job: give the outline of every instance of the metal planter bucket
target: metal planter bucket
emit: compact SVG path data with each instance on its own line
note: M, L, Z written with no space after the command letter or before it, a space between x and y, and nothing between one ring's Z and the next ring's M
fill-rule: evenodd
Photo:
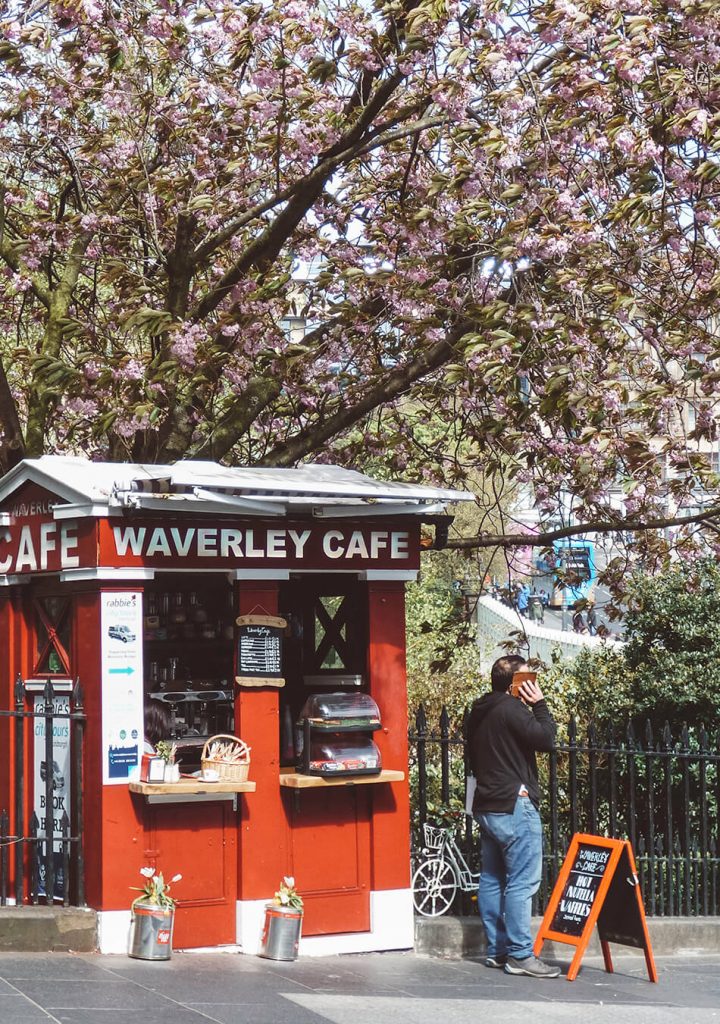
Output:
M298 955L298 948L301 931L303 914L301 910L274 904L267 904L265 912L265 918L259 955L266 958L277 960L295 960Z
M169 960L171 956L174 919L174 907L161 907L155 904L143 903L134 903L131 908L131 921L128 948L129 957L147 960Z

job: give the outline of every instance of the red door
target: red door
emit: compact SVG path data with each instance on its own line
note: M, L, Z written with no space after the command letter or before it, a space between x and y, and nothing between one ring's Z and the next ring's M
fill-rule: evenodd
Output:
M370 930L370 819L368 786L329 787L324 790L308 789L285 795L285 799L292 805L290 835L292 872L304 899L303 936L364 931Z
M236 941L237 866L236 842L237 832L236 813L230 800L166 805L153 805L147 819L146 838L146 863L164 873L166 880L179 873L183 878L173 885L171 893L178 901L173 942L175 949L231 944Z

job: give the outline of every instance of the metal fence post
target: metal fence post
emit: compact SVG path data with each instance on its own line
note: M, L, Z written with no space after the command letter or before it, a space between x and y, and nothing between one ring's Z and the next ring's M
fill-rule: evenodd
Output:
M44 719L45 737L44 752L46 769L44 798L45 802L44 815L45 850L44 883L46 901L49 906L53 905L55 884L54 849L54 745L53 741L54 723L54 690L51 682L48 678L44 688Z
M8 851L9 829L9 820L7 812L4 809L0 814L0 905L7 906L8 878Z
M628 722L626 733L626 760L628 780L628 800L627 825L630 841L633 849L637 849L636 794L636 774L635 769L636 743L632 722Z
M427 776L426 753L427 721L424 706L420 705L416 715L416 744L418 771L418 811L420 824L424 825L427 819Z
M450 747L449 743L450 727L450 720L447 708L443 706L440 718L441 774L441 799L444 804L450 804Z
M669 725L666 721L662 734L662 747L664 786L665 845L667 852L667 875L668 911L669 916L674 916L675 910L674 864L674 852L673 833L674 821L672 801L672 778L671 753L673 746L673 741Z
M699 766L699 795L700 817L700 884L702 907L701 912L703 916L708 916L709 908L709 898L708 885L709 881L708 860L709 852L708 829L708 816L707 765L709 750L707 731L702 727L699 734L699 748L701 756Z
M578 831L578 819L577 776L577 727L575 718L571 717L568 729L568 775L569 795L570 833L573 834Z
M16 678L14 690L15 750L15 776L14 780L15 802L15 830L17 834L17 839L15 853L15 898L17 906L22 906L24 902L24 874L25 790L24 784L25 768L24 762L25 754L24 736L25 726L24 703L24 685L22 677L19 673Z
M79 678L77 678L74 686L71 718L72 726L72 809L74 820L74 831L75 839L74 857L77 907L86 907L84 868L84 835L83 776L84 730L85 719L83 693Z

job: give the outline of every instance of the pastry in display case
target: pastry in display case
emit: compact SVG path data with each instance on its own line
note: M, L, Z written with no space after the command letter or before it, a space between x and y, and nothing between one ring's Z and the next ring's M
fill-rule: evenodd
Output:
M370 738L360 734L335 734L316 736L311 736L307 750L298 769L304 774L328 777L380 774L382 768L381 755L375 743Z
M328 777L379 774L382 769L381 755L370 734L381 727L380 711L376 703L367 693L316 693L308 697L302 709L296 731L297 772L304 774Z

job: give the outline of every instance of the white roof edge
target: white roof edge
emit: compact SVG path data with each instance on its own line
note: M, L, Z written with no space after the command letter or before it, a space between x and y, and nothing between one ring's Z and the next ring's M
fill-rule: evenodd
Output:
M68 486L63 479L47 472L45 468L41 465L42 459L28 459L21 462L6 473L0 481L0 503L8 497L17 489L25 483L34 483L55 493L60 497L71 503L86 504L88 499L87 493ZM80 464L86 464L87 460L71 457L67 457Z
M417 503L415 514L431 511L423 505L476 500L472 492L401 481L382 481L339 466L315 465L284 469L257 467L226 467L214 463L185 461L170 465L95 462L79 456L50 455L21 461L0 480L0 502L4 502L24 483L33 483L57 494L60 499L74 505L99 507L125 503L125 496L147 494L147 484L160 480L201 494L203 499L229 505L237 503L239 515L246 502L248 511L255 505L259 510L283 499L293 503L305 500L310 510L314 504L330 510L336 500L338 506L350 507L356 501L358 510L373 508L378 516L409 513L410 506ZM171 492L180 505L184 493Z

